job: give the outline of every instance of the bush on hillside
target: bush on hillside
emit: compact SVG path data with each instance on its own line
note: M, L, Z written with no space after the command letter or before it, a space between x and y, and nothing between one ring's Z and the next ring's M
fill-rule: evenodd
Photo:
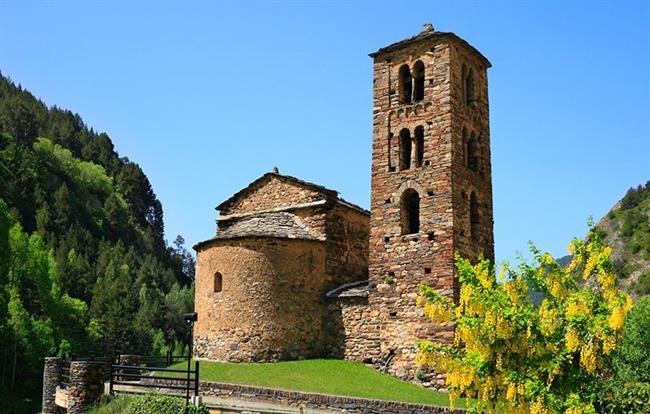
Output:
M166 396L151 393L146 395L119 395L110 397L95 408L89 411L88 414L185 414L186 403L183 398ZM187 405L187 414L208 414L208 410L206 406L202 405L198 407L191 405Z
M153 413L160 414L177 414L185 412L186 404L185 400L181 398L165 396L153 394L149 394L142 397L138 398L130 405L128 414L149 414ZM208 409L205 405L197 406L189 405L188 407L187 414L208 414Z
M630 188L625 195L621 201L621 210L626 210L631 209L637 206L644 200L650 196L650 180L644 185L639 185L635 188Z
M634 286L634 292L639 295L650 295L650 271L647 271L639 277Z
M615 354L614 363L615 373L620 379L628 381L640 381L650 383L650 296L645 296L637 299L634 307L626 319L623 338Z
M650 296L639 298L633 309L627 317L622 340L613 355L611 368L612 376L608 384L607 406L609 411L613 412L636 413L650 412L650 362Z
M621 384L609 391L605 405L607 413L617 413L650 414L650 383L631 382L629 383Z

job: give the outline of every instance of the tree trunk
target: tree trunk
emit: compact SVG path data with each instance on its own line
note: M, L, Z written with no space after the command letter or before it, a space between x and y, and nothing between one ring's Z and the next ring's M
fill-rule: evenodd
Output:
M13 389L15 384L16 371L17 359L17 335L18 334L14 333L14 346L13 367L12 372L11 383L10 388Z

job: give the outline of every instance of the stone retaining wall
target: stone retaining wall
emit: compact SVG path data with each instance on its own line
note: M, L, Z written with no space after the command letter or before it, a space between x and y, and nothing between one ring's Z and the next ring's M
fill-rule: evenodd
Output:
M349 413L380 414L436 414L440 413L455 414L465 414L464 410L421 404L413 404L390 401L374 400L368 399L291 391L249 386L202 381L200 385L200 394L204 396L214 396L224 398L234 398L247 401L276 403L294 406L304 405L308 408L339 410Z
M211 396L226 399L230 398L242 401L279 404L289 406L328 410L337 410L348 413L381 414L465 414L465 410L457 408L453 409L425 404L417 404L332 395L315 393L302 392L252 386L205 381L200 381L199 386L199 394L204 397ZM185 381L178 380L162 380L150 378L142 380L148 384L185 385ZM178 393L164 388L156 388L156 392L167 393Z

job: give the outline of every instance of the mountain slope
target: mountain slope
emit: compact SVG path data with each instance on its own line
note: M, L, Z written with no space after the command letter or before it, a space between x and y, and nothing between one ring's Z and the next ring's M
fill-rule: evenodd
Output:
M115 352L158 353L175 346L180 349L188 339L188 329L181 316L193 308L193 260L180 236L170 248L165 241L162 205L156 196L146 175L137 164L118 155L109 136L87 127L79 116L67 110L47 106L30 93L0 74L0 393L8 386L12 394L22 390L38 390L43 360L46 355L95 355ZM3 399L0 395L0 412L4 412Z
M650 294L650 180L644 185L640 185L635 188L631 188L621 200L615 204L608 214L599 221L596 226L605 238L606 243L612 247L612 257L622 287L635 296Z

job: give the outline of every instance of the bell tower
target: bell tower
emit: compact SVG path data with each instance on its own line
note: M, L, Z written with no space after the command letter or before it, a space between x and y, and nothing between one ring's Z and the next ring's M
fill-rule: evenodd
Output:
M487 69L492 65L479 51L454 34L436 31L427 23L422 32L412 37L385 47L370 55L373 59L373 131L369 270L371 290L369 300L379 311L381 353L392 374L402 377L412 377L415 373L416 338L432 338L447 342L453 340L453 327L432 325L415 305L419 284L425 283L454 298L459 290L454 268L454 251L473 260L480 255L494 260L493 219L487 77Z

